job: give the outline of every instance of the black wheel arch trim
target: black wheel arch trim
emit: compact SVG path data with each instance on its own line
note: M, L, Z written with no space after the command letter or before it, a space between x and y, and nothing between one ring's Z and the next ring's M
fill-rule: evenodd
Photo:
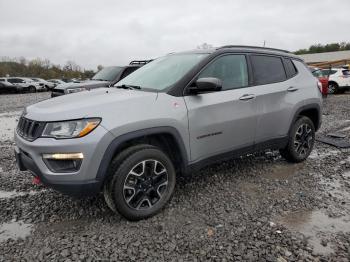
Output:
M316 131L320 128L322 121L322 117L321 108L319 104L315 103L311 103L311 104L304 105L297 109L292 119L292 121L290 124L290 126L288 134L289 134L293 124L298 118L301 114L301 112L306 111L304 110L316 109L318 113L318 119L317 124L315 127L315 131Z
M179 148L181 156L182 168L183 170L188 164L188 160L187 151L184 143L179 132L178 132L176 128L168 126L164 126L162 127L158 127L148 128L130 132L117 137L110 143L105 152L99 166L96 177L96 180L101 181L102 185L106 177L108 167L120 145L125 142L142 137L151 135L164 134L168 134L172 136L175 140Z

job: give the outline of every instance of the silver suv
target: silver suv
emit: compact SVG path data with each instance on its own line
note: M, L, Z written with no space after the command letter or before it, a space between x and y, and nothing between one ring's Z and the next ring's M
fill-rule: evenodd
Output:
M48 100L27 107L20 119L15 134L17 162L20 170L29 170L46 185L64 193L74 196L89 196L102 192L109 207L132 221L149 217L160 211L170 199L175 187L177 173L185 174L214 162L265 149L279 149L286 161L299 162L308 158L314 144L315 132L321 125L321 96L317 82L301 59L283 50L241 46L226 46L210 50L201 50L172 54L156 59L118 82L114 87L92 90Z

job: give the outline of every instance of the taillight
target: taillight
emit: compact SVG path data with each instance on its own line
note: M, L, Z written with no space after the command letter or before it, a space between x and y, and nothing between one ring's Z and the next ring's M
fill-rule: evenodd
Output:
M322 93L322 83L319 81L317 81L317 86L320 92Z

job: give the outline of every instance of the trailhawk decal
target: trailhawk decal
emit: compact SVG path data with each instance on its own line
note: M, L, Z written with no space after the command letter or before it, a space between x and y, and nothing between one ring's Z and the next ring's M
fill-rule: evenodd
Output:
M217 132L203 135L197 137L197 139L200 139L213 136L220 135L224 133L220 131L221 132Z

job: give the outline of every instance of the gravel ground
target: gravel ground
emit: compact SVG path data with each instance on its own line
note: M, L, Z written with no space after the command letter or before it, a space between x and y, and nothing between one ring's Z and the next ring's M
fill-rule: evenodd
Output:
M75 200L40 186L32 186L30 174L17 172L13 156L13 142L8 134L0 137L0 261L16 260L43 261L92 261L96 260L135 261L291 261L350 261L350 150L342 150L316 142L313 152L305 163L289 164L282 159L278 153L269 151L240 158L215 165L186 177L179 177L174 196L170 204L158 215L148 220L137 222L129 222L109 210L100 196L91 199ZM340 95L327 98L324 104L323 125L319 133L325 133L342 130L350 138L350 95ZM0 114L1 123L13 122L23 106L47 98L49 94L33 94L0 96Z

